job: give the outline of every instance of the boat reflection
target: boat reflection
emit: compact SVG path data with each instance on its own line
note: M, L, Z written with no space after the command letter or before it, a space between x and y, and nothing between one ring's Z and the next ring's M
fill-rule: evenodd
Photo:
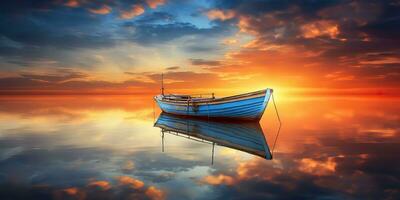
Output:
M193 118L185 118L178 116L165 113L161 113L154 126L162 129L161 130L163 139L165 133L167 133L205 143L212 144L213 148L212 153L212 159L214 154L214 145L219 145L253 154L269 160L272 159L272 155L260 125L258 122L248 122L226 121L215 121ZM164 151L164 142L162 142L162 148Z

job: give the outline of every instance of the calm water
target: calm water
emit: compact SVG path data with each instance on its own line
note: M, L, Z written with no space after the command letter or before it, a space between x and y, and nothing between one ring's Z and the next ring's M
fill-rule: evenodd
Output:
M290 199L400 199L400 99L390 98L292 98L288 100L278 99L278 106L283 124L278 139L276 133L279 124L270 106L260 123L269 149L273 155L273 160L268 160L256 155L222 146L216 145L212 155L212 144L196 141L171 134L164 134L164 153L160 128L153 127L154 120L153 105L150 97L142 96L77 96L55 97L38 96L40 97L0 97L0 199L197 199L263 199L267 198Z

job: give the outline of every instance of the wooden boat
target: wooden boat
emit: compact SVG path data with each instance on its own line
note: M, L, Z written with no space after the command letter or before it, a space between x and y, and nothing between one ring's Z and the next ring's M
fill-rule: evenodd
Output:
M213 93L211 97L207 98L198 97L190 95L176 95L172 94L166 95L162 94L154 97L161 110L167 113L194 117L217 118L228 118L240 120L246 120L259 121L261 118L273 92L273 89L265 89L259 91L220 98L215 98Z
M190 139L198 141L207 141L210 143L215 144L242 151L267 159L271 159L273 158L262 130L258 122L253 122L213 121L196 118L186 118L165 113L161 113L154 126L161 128L163 134L166 133L170 133L179 136L185 136Z

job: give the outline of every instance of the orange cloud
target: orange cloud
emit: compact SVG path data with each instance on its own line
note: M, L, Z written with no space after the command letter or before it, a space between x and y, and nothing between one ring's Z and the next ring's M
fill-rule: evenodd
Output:
M244 162L239 162L236 169L236 174L232 175L233 176L223 174L213 175L206 176L198 182L203 183L211 185L234 185L244 180L255 179L271 180L273 175L273 174L269 173L265 173L264 169L266 168L265 161L258 158L255 158ZM274 173L280 173L280 169L276 169Z
M80 6L80 4L79 0L68 0L68 1L64 3L64 5L70 7L75 7L73 8Z
M350 74L346 74L341 71L335 71L337 72L330 73L325 75L325 77L331 79L335 81L345 81L354 80L355 78L355 76Z
M258 17L249 16L245 15L238 15L238 21L237 28L238 26L240 32L248 33L252 35L257 35L255 36L263 35L265 30L273 29L274 31L280 30L275 27L279 27L285 25L286 22L276 17L277 16L273 13L269 13ZM277 37L279 35L279 31L276 34Z
M400 58L399 58L395 56L386 56L380 55L379 57L372 60L367 60L369 59L364 60L360 60L359 63L362 64L380 65L389 64L396 64L400 63ZM370 53L368 54L365 55L375 55Z
M144 13L145 10L144 9L142 5L133 5L130 10L122 11L121 12L119 16L122 19L131 19Z
M219 184L232 185L234 183L234 179L231 177L226 175L220 174L216 176L207 176L205 177L200 181L211 185L221 185Z
M236 170L237 176L237 181L243 180L254 179L256 178L266 180L271 180L273 175L274 174L269 173L265 173L264 169L267 167L265 161L258 158L254 158L250 160L243 162L239 162L237 167ZM277 174L281 173L281 169L275 168L275 174ZM272 162L276 162L278 161L274 161Z
M71 195L76 195L78 192L78 188L74 187L70 187L72 188L68 188L63 190L66 194Z
M155 9L157 6L162 5L165 3L165 0L146 0L146 2L150 8Z
M302 32L302 36L305 38L313 38L321 36L328 36L331 38L336 38L337 36L340 32L338 26L335 22L326 20L321 20L317 21L305 24L302 26L300 28Z
M144 185L145 184L141 181L128 176L120 176L122 177L118 177L119 184L124 185L130 186L131 187L135 189L139 189L143 187Z
M111 184L109 182L105 181L93 181L89 183L88 186L93 187L97 187L101 189L102 190L109 190L111 188Z
M71 199L69 198L73 197L73 199L82 200L86 198L86 194L85 191L78 189L80 188L74 187L64 189L55 191L54 195L55 199Z
M235 13L232 10L224 11L216 9L212 9L214 10L209 10L206 14L209 19L214 20L218 19L223 21L234 18L235 17Z
M313 159L307 158L300 159L299 168L300 171L316 175L326 175L335 172L336 166L337 165L333 157L330 157L326 160L328 161L318 161Z
M160 200L165 199L165 193L161 190L160 190L153 186L152 186L148 187L148 188L145 193L150 199L155 200Z
M88 9L90 12L96 14L100 14L104 15L105 14L109 14L112 10L113 9L109 6L105 5L101 6L100 8L94 9Z

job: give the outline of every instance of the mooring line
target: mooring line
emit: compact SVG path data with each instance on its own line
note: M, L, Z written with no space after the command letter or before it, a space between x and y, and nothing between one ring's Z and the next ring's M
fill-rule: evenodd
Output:
M153 99L153 125L155 122L155 99Z
M273 145L272 152L272 158L274 154L274 151L277 140L278 137L281 129L282 123L278 112L274 98L273 92L272 95L271 93L272 98L276 113L279 123L280 124L277 132L275 140Z

